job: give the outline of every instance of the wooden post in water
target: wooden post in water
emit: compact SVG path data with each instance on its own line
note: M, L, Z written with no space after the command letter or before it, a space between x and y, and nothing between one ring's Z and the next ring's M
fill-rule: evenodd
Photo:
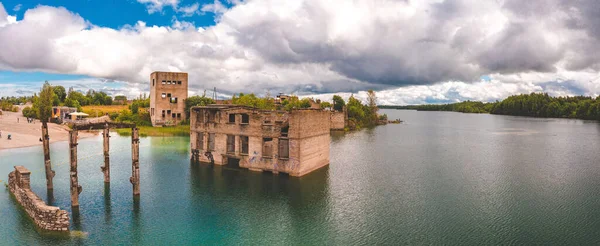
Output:
M110 139L109 130L109 126L107 122L103 131L103 132L104 162L104 166L101 167L101 169L104 174L104 182L106 183L110 183L110 167L109 146L109 137Z
M138 128L134 127L133 129L132 127L132 177L130 177L130 182L132 183L133 187L133 195L135 196L139 196L140 192L140 184L139 161L139 132Z
M77 160L77 140L78 134L77 130L72 130L69 132L70 154L70 183L71 199L72 207L79 207L79 201L78 197L82 190L82 187L78 183Z
M49 142L48 127L46 122L42 122L42 137L44 156L44 161L45 171L47 182L47 190L53 190L53 177L55 176L55 172L52 170L51 166L50 153L49 146Z

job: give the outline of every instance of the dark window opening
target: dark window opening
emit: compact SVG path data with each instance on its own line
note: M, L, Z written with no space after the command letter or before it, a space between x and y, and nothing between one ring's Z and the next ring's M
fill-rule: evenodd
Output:
M170 99L170 103L177 103L178 101L177 97L171 97Z
M165 110L162 110L162 118L166 117L165 116Z
M152 86L155 86L155 79L152 79Z
M285 126L281 128L281 136L284 137L288 137L289 127L290 126Z
M289 158L289 139L285 138L280 138L279 141L279 158Z
M242 115L242 119L241 124L249 124L249 115L247 114L242 114L241 117Z
M227 153L235 153L235 136L233 135L227 135Z
M171 114L171 110L167 110L167 115L170 115Z
M204 112L205 111L201 110L197 112L196 119L196 123L204 123Z
M172 96L170 92L169 94L168 92L167 97L171 98Z
M210 151L214 151L215 149L215 133L209 133L208 138L208 150Z
M171 114L172 118L176 118L176 113L173 113Z
M177 119L181 119L181 113L177 113Z
M229 114L229 123L235 123L235 114Z
M162 80L162 83L163 85L167 83L166 82L165 80Z
M216 116L216 112L214 111L209 111L208 118L208 122L210 123L214 123L215 121Z
M181 85L182 83L182 81L177 81L177 84Z
M246 156L249 152L248 141L249 143L249 137L247 136L240 136L240 153L242 154L246 154Z
M271 138L263 138L263 142L262 155L264 157L272 157L273 153L273 139Z
M196 146L197 149L202 150L204 149L204 133L197 133Z

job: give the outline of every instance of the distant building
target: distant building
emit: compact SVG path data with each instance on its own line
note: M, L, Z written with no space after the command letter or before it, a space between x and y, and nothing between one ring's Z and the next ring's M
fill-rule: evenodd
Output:
M185 110L185 101L188 96L188 74L179 72L153 72L150 77L150 113L151 121L153 126L167 126L176 125L177 123L186 119Z
M250 107L235 105L215 105L192 107L190 116L192 159L202 162L245 168L256 171L270 171L276 173L287 173L293 176L300 176L304 175L329 164L331 111L306 109L288 111L262 110Z
M51 119L52 117L53 122L61 123L65 120L69 120L72 118L69 114L77 112L77 108L72 107L60 106L56 106L52 108L52 114Z

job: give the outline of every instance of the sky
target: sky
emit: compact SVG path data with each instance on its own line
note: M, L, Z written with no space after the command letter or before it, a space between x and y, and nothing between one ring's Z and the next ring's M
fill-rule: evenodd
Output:
M34 1L12 0L0 2L0 96L30 95L38 90L44 81L84 91L90 89L101 90L113 95L137 96L148 91L151 71L188 71L190 80L189 95L197 95L215 88L222 98L238 92L264 94L286 93L329 100L333 94L363 98L367 89L376 90L380 104L396 105L457 102L466 100L495 101L514 94L544 92L554 96L583 95L600 96L600 3L596 0L552 0L538 1L504 0L221 0L204 1L184 0L80 0L76 1L42 0Z

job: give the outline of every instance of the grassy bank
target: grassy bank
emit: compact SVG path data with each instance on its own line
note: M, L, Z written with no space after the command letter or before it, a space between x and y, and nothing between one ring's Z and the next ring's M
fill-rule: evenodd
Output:
M144 137L147 136L189 136L190 132L190 125L178 125L180 126L168 127L161 127L141 126L137 128L139 128L140 136ZM118 134L122 136L131 136L131 129L114 129Z

